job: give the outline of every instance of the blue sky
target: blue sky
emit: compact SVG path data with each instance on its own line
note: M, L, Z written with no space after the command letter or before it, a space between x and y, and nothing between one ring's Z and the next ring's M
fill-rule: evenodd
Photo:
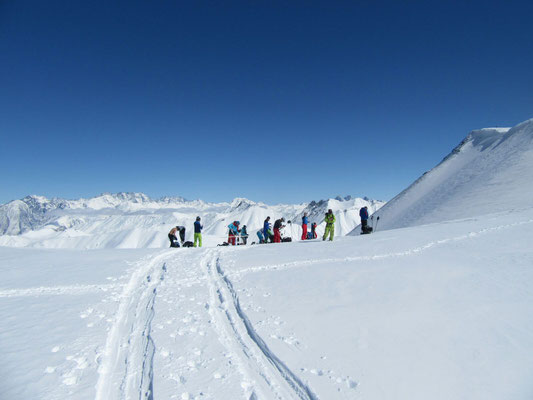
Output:
M388 200L437 163L473 129L491 126L512 126L533 116L533 6L532 2L388 1L266 1L226 2L204 1L141 2L133 1L27 1L0 2L0 204L30 194L71 198L90 197L104 192L139 191L154 197L174 195L220 202L240 196L271 203L304 201L348 194Z

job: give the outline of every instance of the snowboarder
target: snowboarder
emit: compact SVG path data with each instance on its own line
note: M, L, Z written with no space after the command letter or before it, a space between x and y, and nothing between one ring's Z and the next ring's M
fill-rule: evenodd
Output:
M369 218L367 206L365 206L361 208L359 213L361 220L361 229L362 233L369 233L370 230L368 226L368 218Z
M311 233L311 239L316 239L317 237L316 229L317 227L317 223L315 222L313 222L311 226L311 230L310 235Z
M198 247L202 247L202 236L201 232L203 228L203 225L201 225L201 219L198 215L194 224L194 247L197 247L197 241L198 243Z
M228 243L231 245L236 245L236 238L239 234L239 221L234 221L232 224L228 225L229 230L228 237Z
M302 218L302 231L303 231L302 235L301 240L306 240L307 238L307 233L308 223L307 212L305 212L303 217Z
M334 236L334 224L336 220L334 215L332 209L329 209L325 216L325 220L326 224L325 231L323 237L323 241L325 241L329 234L329 240L332 241Z
M247 231L247 227L248 226L244 225L243 226L240 233L241 239L244 245L248 244L247 243L248 235Z
M185 227L181 226L177 226L173 228L172 228L168 235L170 242L170 247L180 247L177 236L176 237L176 232L180 232L179 233L181 244L183 244L185 240Z
M281 238L280 229L284 228L283 222L285 222L284 218L283 217L275 221L274 228L274 243L279 243L281 242Z

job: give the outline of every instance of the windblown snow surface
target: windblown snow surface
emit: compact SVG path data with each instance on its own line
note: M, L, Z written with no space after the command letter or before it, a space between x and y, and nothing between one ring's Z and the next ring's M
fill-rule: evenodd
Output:
M457 191L432 203L443 214L431 213L432 223L376 232L371 235L337 237L334 242L310 241L266 245L185 249L103 249L89 250L18 248L0 247L0 350L3 356L0 371L4 383L1 398L12 399L398 399L533 399L533 251L531 244L533 221L532 189L521 180L528 162L531 170L532 120L506 132L486 149L470 149L483 154L485 174L466 171L478 163L463 163L454 173L474 181L450 187ZM486 183L477 184L486 175L495 181L516 176L517 184L506 180L506 200L493 209L488 206ZM463 198L467 209L480 211L452 219L446 204L451 198ZM500 151L510 155L515 147L515 158L502 164Z

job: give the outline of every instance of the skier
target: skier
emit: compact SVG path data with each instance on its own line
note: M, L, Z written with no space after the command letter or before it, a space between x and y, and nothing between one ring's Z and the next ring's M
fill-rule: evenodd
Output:
M261 229L257 231L257 234L259 241L260 244L265 243L263 233L263 229Z
M202 247L202 236L201 232L203 228L201 224L201 219L198 215L194 224L194 247L197 247L197 240L198 242L198 247Z
M181 226L177 226L173 228L172 228L168 235L170 242L170 247L180 247L176 234L176 232L180 232L179 233L181 244L183 244L185 240L185 227Z
M307 238L307 233L308 223L307 212L305 212L303 217L302 218L302 228L303 232L302 235L301 240L306 240Z
M243 226L240 233L241 238L244 245L248 244L247 243L248 235L247 231L247 227L248 226L244 225Z
M325 220L326 224L325 231L323 236L323 240L324 242L329 234L329 240L332 241L334 236L334 224L336 220L332 210L333 209L329 209L325 216Z
M232 224L228 225L229 230L228 239L228 244L232 245L236 245L236 238L239 234L239 221L234 221Z
M267 243L270 236L269 233L270 229L270 225L269 220L270 222L270 218L268 215L266 219L265 219L263 228L264 242Z
M368 218L369 218L367 206L365 206L361 208L359 213L361 220L361 229L362 233L369 233L368 224Z
M284 228L283 222L285 222L284 218L283 217L275 221L274 228L274 243L279 243L281 242L281 238L280 229Z

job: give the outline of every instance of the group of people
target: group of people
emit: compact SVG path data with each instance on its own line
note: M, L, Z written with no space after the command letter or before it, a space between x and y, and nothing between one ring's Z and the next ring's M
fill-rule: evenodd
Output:
M183 226L177 226L172 228L168 235L170 242L170 247L180 247L180 242L183 247L187 242L185 242L185 236L186 228ZM194 242L191 247L202 247L202 233L203 225L200 223L201 219L198 215L194 224ZM179 241L178 239L177 234L179 234Z
M279 243L283 241L281 231L285 226L285 219L282 217L274 222L273 231L270 221L270 216L267 216L262 227L256 233L260 243ZM240 226L240 221L233 221L228 227L228 245L247 244L248 236L247 225ZM170 247L178 247L185 245L185 234L186 228L183 226L175 226L169 233ZM329 241L333 241L334 235L336 218L331 208L325 215L325 230L322 239L324 242L329 236ZM310 232L308 232L308 227L309 221L307 212L305 212L302 218L302 233L301 240L308 240L317 238L316 230L317 226L316 222L312 222ZM201 219L198 215L194 224L194 240L193 247L202 247L202 228ZM368 227L368 220L369 218L367 206L361 208L359 213L361 220L361 225L362 233L370 233L372 228ZM179 234L179 241L176 235Z

